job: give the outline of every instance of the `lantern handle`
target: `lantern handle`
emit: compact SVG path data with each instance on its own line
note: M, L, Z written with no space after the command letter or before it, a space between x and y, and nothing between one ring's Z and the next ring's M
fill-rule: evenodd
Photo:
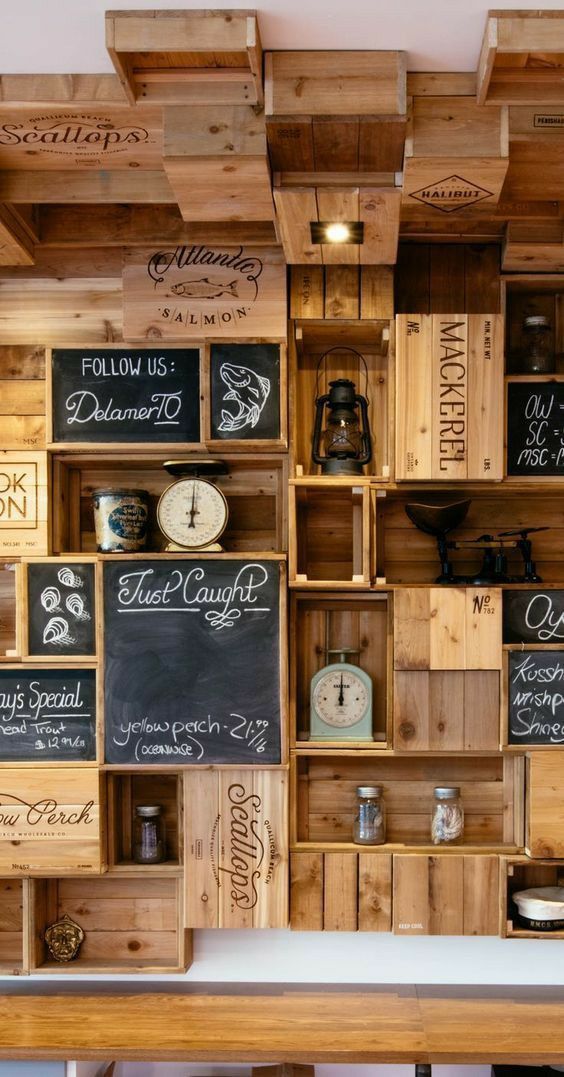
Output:
M349 352L355 355L361 360L364 367L365 385L365 396L368 406L370 402L368 396L368 370L366 361L363 355L358 351L350 346L336 345L328 349L321 355L317 365L316 378L316 382L315 397L319 398L319 387L320 369L321 365L328 355L336 351L344 351Z

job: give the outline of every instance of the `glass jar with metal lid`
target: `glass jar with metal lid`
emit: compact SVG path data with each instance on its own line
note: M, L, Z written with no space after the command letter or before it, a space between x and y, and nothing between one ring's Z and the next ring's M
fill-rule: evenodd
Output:
M386 812L382 786L378 785L357 787L357 811L354 822L353 839L355 843L363 845L375 845L384 844L386 840Z
M434 792L435 801L432 815L431 830L431 836L433 844L454 844L462 842L464 827L464 812L461 800L459 787L435 787Z
M522 373L543 374L549 374L555 372L555 355L551 343L551 327L549 319L543 315L530 315L524 318L523 327L523 336L525 340L525 349L522 357L521 368Z
M137 863L144 864L159 863L165 860L166 847L165 834L165 827L160 805L138 805L135 809L134 825L133 860Z

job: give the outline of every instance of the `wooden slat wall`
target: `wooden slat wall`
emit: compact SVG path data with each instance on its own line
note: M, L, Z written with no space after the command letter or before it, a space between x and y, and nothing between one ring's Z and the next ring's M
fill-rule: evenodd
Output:
M391 906L392 858L390 854L320 853L297 852L292 854L290 860L290 873L291 889L290 906L291 926L293 930L321 931L356 931L387 932L391 931Z
M500 249L497 244L485 245L460 243L452 244L431 244L402 242L399 246L398 259L395 278L397 313L496 313L501 311L499 275L500 271Z

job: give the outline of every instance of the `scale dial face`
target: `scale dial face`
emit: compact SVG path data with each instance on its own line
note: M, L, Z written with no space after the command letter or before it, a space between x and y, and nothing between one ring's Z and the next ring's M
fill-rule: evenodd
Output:
M333 665L317 682L312 692L312 704L318 716L329 726L342 729L351 727L362 721L370 707L369 693L364 682L347 664Z
M177 545L188 550L201 549L217 541L225 529L228 518L228 507L225 497L218 488L206 480L198 478L181 478L169 486L162 494L157 507L157 518L159 526L165 537Z

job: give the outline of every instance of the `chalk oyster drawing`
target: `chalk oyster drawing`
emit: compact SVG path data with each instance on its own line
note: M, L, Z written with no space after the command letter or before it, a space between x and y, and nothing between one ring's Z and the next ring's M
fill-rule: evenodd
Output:
M62 646L70 646L75 642L75 638L70 635L69 626L68 622L62 617L51 617L45 626L43 632L43 644L58 644Z
M222 398L222 404L232 403L232 408L221 407L221 422L218 427L219 431L232 432L241 430L248 426L255 429L271 391L271 381L266 377L258 374L253 370L243 366L227 363L223 363L220 368L220 376L228 390Z
M83 597L77 593L72 593L66 597L65 605L77 620L82 621L90 621L90 615L86 609Z
M69 567L62 567L58 573L58 579L60 583L69 588L83 588L83 579Z
M61 594L57 587L47 587L42 591L40 598L41 604L47 612L60 611L61 609Z

